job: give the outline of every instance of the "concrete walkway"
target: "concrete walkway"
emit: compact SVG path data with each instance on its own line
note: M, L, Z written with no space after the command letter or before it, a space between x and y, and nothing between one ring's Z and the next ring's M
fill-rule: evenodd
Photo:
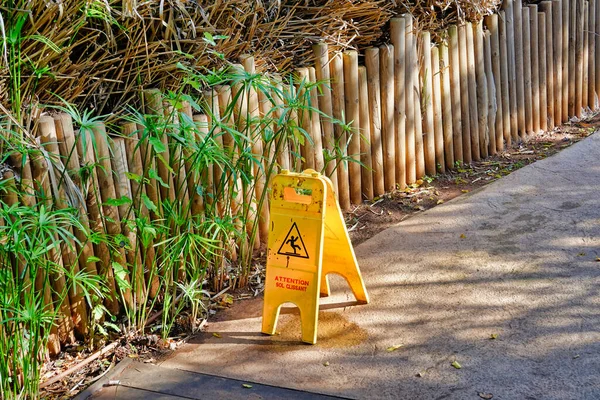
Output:
M333 296L322 301L317 346L299 344L300 330L298 316L290 306L279 319L277 337L260 335L261 300L240 303L221 315L221 321L211 323L206 334L193 340L160 365L164 368L188 370L295 389L352 398L465 399L493 398L498 399L600 399L600 261L600 144L600 134L596 134L552 157L522 169L482 189L425 212L375 236L355 249L372 301L370 305L356 305L341 279L332 279ZM450 366L456 360L463 368ZM403 345L392 352L387 348Z

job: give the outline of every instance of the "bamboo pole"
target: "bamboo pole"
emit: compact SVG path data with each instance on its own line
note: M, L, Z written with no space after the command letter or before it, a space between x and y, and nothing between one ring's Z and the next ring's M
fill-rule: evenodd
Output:
M570 39L571 41L570 28L571 21L570 14L570 4L571 0L561 0L561 10L562 22L561 26L562 40L562 105L561 109L562 111L562 122L567 122L569 119L570 104L574 96L570 98L571 76L573 74L569 71L571 59L571 54Z
M526 133L529 135L534 132L533 111L532 75L532 59L531 38L530 11L529 7L524 7L522 10L523 20L527 22L523 27L522 32L523 32L524 54L524 89L526 128Z
M75 135L71 117L65 113L60 113L54 117L57 138L62 156L66 163L67 171L72 174L73 180L79 190L82 189L81 181L79 172L80 168L79 155L76 144ZM78 245L79 259L79 269L85 271L92 276L98 275L94 254L93 244L89 238L89 220L85 208L84 200L82 195L80 204L76 205L79 213L79 220L84 230L74 229L74 233L77 239L81 243Z
M212 126L212 139L218 148L224 149L224 141L226 137L230 146L233 139L230 134L224 134L219 125L221 119L218 88L214 87L209 90L204 91L203 95L209 110L208 121L209 126ZM220 187L222 191L224 187L220 183L224 178L224 171L221 165L217 164L212 166L212 177L213 187L210 188L215 197L214 200L216 203L216 211L221 218L225 215L226 205L225 193L223 191L217 192ZM181 165L180 176L178 186L179 191L184 187L187 189L188 185L185 179L187 175L185 164L182 154L181 148L179 146L180 152ZM188 197L189 190L185 190L185 195L184 199L186 206L189 201ZM260 240L265 240L262 236ZM193 112L189 110L190 115ZM191 118L193 121L193 114ZM265 127L260 129L267 129Z
M516 74L516 59L515 44L514 9L514 0L505 0L505 15L507 50L508 81L509 87L510 113L509 111L510 118L511 134L512 140L517 141L518 139L518 111L517 100L518 94L516 83L518 78Z
M598 105L600 94L600 4L597 4L598 0L593 0L595 4L595 16L594 20L596 21L595 26L595 33L594 37L596 38L595 43L594 55L595 55L594 65L595 73L595 102L594 107L596 110Z
M578 24L577 19L577 11L576 11L579 0L569 0L570 7L569 8L569 31L568 48L567 46L569 57L568 63L569 79L569 88L568 97L569 101L568 108L568 116L570 117L576 115L576 91L577 75L576 66L577 68L576 59L576 46L577 28Z
M475 53L475 42L473 29L473 25L469 23L466 26L467 50L468 84L469 109L469 113L471 144L470 142L472 160L477 161L480 159L480 147L479 124L478 120L480 116L478 105L478 96Z
M323 83L319 86L320 95L318 101L320 111L324 113L327 117L322 117L321 122L324 146L329 154L334 154L335 144L334 130L332 121L330 118L333 114L332 95L330 85L330 77L329 62L328 45L322 42L312 46L315 57L315 69L317 82L318 81ZM337 174L334 172L335 162L330 160L325 166L326 175L331 179L335 191L338 192Z
M301 144L301 153L304 160L303 169L315 169L315 153L313 136L314 138L314 132L312 132L313 126L311 119L311 112L307 109L302 109L300 112L300 120L301 126L307 134L308 137L304 138L304 143ZM310 84L308 68L297 68L296 72L298 76L299 94L301 98L310 98L309 90L307 94L306 87Z
M137 177L143 177L144 173L141 154L141 149L138 138L137 127L134 123L127 123L122 126L122 132L125 138L124 142L128 168L129 172ZM140 244L143 249L143 260L145 280L148 285L148 291L150 298L154 298L158 292L159 286L158 274L156 266L156 252L154 246L154 242L151 237L146 245ZM140 199L147 194L140 178L130 180L132 199L135 209L139 211L139 217L143 218L150 222L150 214L148 209Z
M492 155L496 154L496 116L497 118L495 101L496 97L496 89L493 75L491 41L491 33L487 30L484 35L484 50L485 76L488 96L487 103L487 112L488 116L487 121L488 125L487 127L488 135L486 135L488 142L485 147L487 151L486 154Z
M442 43L440 46L441 51L440 58L440 65L442 77L442 87L441 91L442 103L443 135L444 154L445 166L448 171L454 167L454 151L453 128L452 96L450 80L451 68L449 57L448 46Z
M102 235L106 234L105 224L101 208L102 201L100 193L100 188L98 180L96 164L96 157L94 149L92 145L91 132L87 129L81 129L77 138L77 149L81 160L81 164L89 168L90 173L87 182L83 182L84 192L84 196L86 200L90 228L95 234ZM110 251L106 241L102 240L94 244L94 253L98 260L96 263L99 275L103 277L108 290L108 294L103 302L112 315L118 315L120 307L116 287L113 270L111 264Z
M205 171L202 175L190 164L189 170L196 171L192 174L188 174L187 178L189 191L193 194L190 207L191 211L191 216L196 217L200 220L204 219L205 204L203 196L198 192L197 187L201 187L204 192L204 188L203 185L207 182L204 182L208 177L210 171ZM200 143L208 133L208 117L203 114L201 115L193 115L193 120L197 128L196 140ZM239 197L241 198L243 190L241 186L238 187ZM249 220L246 224L250 224L250 230L253 222ZM248 207L253 207L254 203L248 203ZM251 215L255 218L255 212ZM243 201L240 199L239 204ZM231 100L231 95L228 99ZM189 152L188 156L192 154ZM190 150L186 150L187 153Z
M584 25L582 34L583 36L583 42L582 49L583 53L582 68L582 82L582 107L588 107L589 77L589 73L588 69L589 61L589 54L588 50L589 46L589 1L585 1L583 4L583 23Z
M450 45L449 64L450 85L452 106L451 105L452 115L453 147L453 153L455 162L463 162L463 121L462 117L464 108L462 103L466 101L461 95L462 83L461 75L462 71L460 59L460 46L457 26L449 26L449 41ZM465 120L465 124L468 124L468 120ZM455 166L453 164L451 168Z
M322 134L320 118L317 110L320 110L318 92L316 84L316 75L315 68L309 66L308 70L309 74L309 81L313 86L310 92L311 103L312 107L309 114L312 128L311 131L313 135L315 164L315 168L318 172L325 173L325 166L323 152Z
M57 264L57 270L48 273L44 272L37 274L35 284L36 291L43 291L44 299L48 309L52 306L57 312L57 316L55 324L57 329L56 332L60 343L73 343L75 339L73 330L74 324L71 314L71 308L64 275L61 271L63 267L62 259L56 247L51 247L48 251L46 256L48 260ZM36 154L32 159L32 178L38 200L38 205L42 205L49 209L52 207L52 197L49 173L49 166L47 161L42 154ZM55 242L58 243L58 238L55 236Z
M479 154L481 158L487 158L488 154L489 141L488 118L488 110L489 102L488 95L488 88L485 67L485 57L483 27L483 22L481 21L473 26L475 57L476 96L477 101L478 119L478 132Z
M129 266L128 270L131 272L131 279L135 296L134 301L137 303L145 303L146 289L144 274L144 266L142 262L141 251L137 241L138 235L136 229L131 229L130 226L134 226L135 217L130 204L123 203L118 206L122 234L129 240L129 248L124 242L120 246L124 248L127 262ZM125 139L122 137L117 137L112 140L111 147L112 153L111 162L114 175L115 189L115 197L118 199L126 198L133 199L133 194L128 176L129 172L127 160L127 154L125 144Z
M406 178L407 174L406 169L407 162L406 139L406 91L406 38L407 30L405 18L393 18L390 22L390 27L391 39L393 46L393 63L391 71L393 71L393 102L394 106L393 119L393 125L395 128L395 132L391 138L388 148L392 149L391 158L386 167L386 174L389 170L390 179L391 183L385 187L391 190L397 185L402 189L406 187ZM382 97L388 95L382 92ZM395 168L391 167L395 162Z
M445 169L444 146L443 142L444 138L442 108L442 97L441 92L442 88L440 68L439 46L434 46L431 50L431 66L433 107L434 129L434 145L435 157L434 156L435 167L434 172L438 172L445 173Z
M514 22L515 59L516 81L517 123L519 133L522 137L526 137L525 107L524 86L523 74L524 72L524 66L523 35L522 30L523 26L522 11L522 0L517 0L513 2Z
M413 29L412 54L413 54L412 61L413 78L412 85L414 93L415 108L414 106L415 146L416 172L416 177L419 178L425 176L425 161L423 133L423 120L421 105L423 101L421 90L420 73L420 55L416 30Z
M563 85L563 80L562 67L563 63L562 59L562 19L561 0L552 0L552 24L554 32L551 36L553 39L553 56L552 60L553 68L554 92L554 125L557 126L561 124L562 120L562 106L563 102L562 97L563 93L562 89Z
M359 76L359 105L360 137L360 145L361 161L363 165L361 169L361 177L362 175L361 186L362 190L367 200L372 200L374 196L373 181L373 167L371 151L371 144L373 137L371 130L371 123L369 113L369 100L366 67L360 66L358 70Z
M538 44L539 82L539 92L540 114L540 129L544 132L548 130L547 88L546 54L546 14L538 11L539 46Z
M166 139L169 144L169 161L170 159L169 169L172 188L169 192L174 205L181 209L188 206L189 202L189 195L185 178L186 174L185 165L182 154L182 147L179 141L171 137ZM163 105L165 119L169 124L171 133L176 135L179 134L179 108L167 103ZM216 137L222 140L220 136Z
M116 195L110 158L111 157L108 145L108 138L104 124L98 123L93 126L92 130L95 137L96 150L99 158L96 169L101 198L106 230L110 238L115 238L122 233L119 222L119 216L117 207L110 204L110 200L115 199ZM123 299L126 305L132 310L134 306L130 286L129 276L123 273L123 284L120 288ZM126 268L126 260L124 247L120 247L113 255L111 269L116 267L115 262L119 267Z
M511 147L512 137L512 121L510 111L511 111L510 90L510 79L508 71L507 36L505 19L506 19L503 11L501 11L499 15L499 30L500 58L499 62L500 66L500 83L502 102L502 114L503 138L507 147Z
M159 158L155 164L158 174L167 187L160 185L157 188L157 192L160 193L161 200L167 200L174 201L175 195L173 180L173 176L169 170L170 162L170 156L167 132L165 128L160 134L160 139L164 149L162 152L158 152ZM143 91L143 98L145 105L145 113L148 114L155 115L159 119L164 119L165 113L163 106L162 95L160 91L156 89L151 89Z
M596 0L589 0L588 31L587 30L588 39L588 44L587 48L588 54L588 98L587 102L591 110L595 109L596 100L595 95L596 79L598 79L595 71L596 59L596 54L595 50L597 38L595 33L596 29L596 25L600 22L596 20Z
M395 141L398 137L394 129L394 121L395 115L394 111L395 101L394 96L398 97L398 93L394 91L394 47L390 45L380 47L380 67L381 119L382 123L381 127L382 145L384 156L383 160L385 173L384 178L385 190L389 192L395 189L396 182L400 185L405 182L404 165L399 164L402 154L400 154L401 149L399 143L395 145ZM399 170L403 175L398 175ZM404 143L402 143L402 148L404 148Z
M373 173L373 190L374 196L380 196L385 193L384 176L384 162L381 132L381 103L379 50L378 48L369 48L365 50L365 62L367 77L371 138L371 149ZM394 157L387 160L388 165L392 166L391 170L394 171Z
M534 135L540 132L541 113L540 110L540 78L539 41L539 30L537 5L530 5L529 8L530 33L531 53L531 76L532 98L532 108L533 130Z
M53 118L49 116L41 116L38 122L38 131L41 142L45 149L50 160L49 169L54 169L54 176L60 176L67 173L60 159L60 153L56 133L56 129ZM87 321L88 322L87 310L83 294L81 288L76 285L66 286L66 282L63 273L58 273L65 284L65 288L68 288L69 302L71 309L71 316L73 320L75 331L79 334L83 336L87 335L88 331ZM69 270L73 277L79 273L79 266L75 243L67 242L63 241L60 245L64 269ZM59 179L52 179L53 174L51 174L51 178L54 195L54 207L63 210L71 206L67 201L67 197L65 193L64 182L60 182ZM68 227L67 229L74 234L72 228Z
M260 240L256 239L254 245L256 249L260 246L260 242L266 242L269 230L269 214L267 198L265 194L265 201L262 202L259 212L259 219L258 223ZM263 198L263 195L266 189L266 178L259 165L254 162L255 189L255 193L257 201ZM254 120L258 119L259 113L258 97L256 91L250 86L248 96L248 110L250 117ZM262 160L263 148L263 144L260 132L256 132L256 127L251 127L252 135L252 153L258 160ZM241 60L246 72L252 75L256 73L254 61L254 57L250 56L242 56Z
M471 147L471 128L472 128L470 116L471 104L469 103L475 102L476 98L470 96L469 89L469 63L467 37L467 29L466 25L459 26L459 42L460 54L459 58L460 66L460 84L461 106L461 117L463 130L462 135L462 161L468 164L471 163L472 158Z
M340 157L337 161L338 185L339 206L344 210L350 209L350 191L348 175L348 165L345 159L347 155L347 140L345 130L338 123L334 127L334 135L339 147ZM332 109L334 118L345 123L346 119L345 111L345 100L344 85L345 87L343 68L343 59L340 52L332 56L330 63L330 70L332 90Z
M576 0L575 28L575 94L574 115L579 118L581 117L583 104L583 77L584 73L583 68L583 63L584 59L583 54L583 41L584 19L583 0Z
M344 89L345 95L345 109L346 117L349 121L352 132L348 149L348 157L353 160L349 165L350 191L350 199L353 204L360 204L362 200L361 175L361 168L359 163L360 159L360 130L359 107L358 57L358 53L353 50L343 52L344 81L345 85Z
M552 1L545 1L540 4L540 8L545 14L545 33L545 43L544 50L546 57L545 56L546 78L546 93L545 97L546 101L546 106L545 110L547 117L547 125L545 130L549 130L553 129L555 125L554 100L555 83L554 79L553 50L554 52L553 37L553 26Z
M406 156L406 180L409 184L415 182L417 173L415 141L415 103L413 83L415 79L414 74L418 73L413 69L414 63L412 58L417 56L413 52L413 44L414 38L412 17L408 16L404 16L406 24L405 47L405 62L406 66L405 83L406 87L405 92L406 118L405 136Z
M435 147L433 96L432 60L431 53L432 49L430 32L422 31L420 35L421 46L423 57L423 65L421 69L421 80L423 83L422 95L421 95L424 106L423 130L424 148L425 173L430 176L434 176L436 172Z
M492 67L494 94L493 103L495 107L491 107L495 116L495 123L494 127L495 133L495 148L496 152L502 152L504 149L503 131L504 133L503 120L503 115L501 71L498 18L497 13L486 17L486 24L490 32L490 38Z

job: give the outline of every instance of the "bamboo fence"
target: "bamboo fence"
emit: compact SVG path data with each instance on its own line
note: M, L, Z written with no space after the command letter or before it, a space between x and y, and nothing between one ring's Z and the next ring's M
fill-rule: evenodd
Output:
M362 55L351 49L340 54L323 44L313 46L315 65L295 70L296 76L308 82L322 81L321 89L310 90L311 103L323 113L305 112L297 120L311 137L297 150L292 143L285 143L277 157L280 167L298 170L313 168L329 175L334 182L341 207L347 209L395 189L401 189L423 177L454 168L457 162L467 163L494 155L542 130L550 130L573 117L580 117L586 109L597 110L600 91L600 0L553 0L525 6L519 1L506 0L498 14L489 16L481 23L454 25L435 36L447 38L442 43L432 43L430 32L416 32L413 16L405 15L390 20L390 44L366 49ZM112 206L111 200L143 191L144 196L155 202L159 197L173 199L175 186L186 186L192 214L202 214L204 205L216 200L212 193L199 194L193 189L200 177L185 174L191 167L181 162L189 151L163 137L164 151L152 159L145 144L141 143L135 124L123 125L123 137L112 139L100 123L91 131L75 131L69 116L61 114L41 117L38 135L51 157L61 158L66 168L72 171L83 165L94 165L87 187L76 181L85 197L84 204L79 204L85 228L129 238L129 247L110 251L104 243L91 244L81 238L81 248L63 245L61 257L64 263L105 277L111 294L105 303L110 311L117 312L120 308L115 295L118 287L112 265L129 265L132 290L123 290L124 305L130 307L144 294L156 295L156 273L149 273L162 247L142 242L126 222L132 218L125 207ZM188 113L198 125L198 136L218 122L226 125L241 124L245 112L254 117L268 112L266 101L253 92L237 106L241 110L234 121L214 121L232 100L239 87L223 85L205 94L213 104L211 116ZM254 167L255 191L245 192L231 200L233 207L252 206L251 219L258 218L259 233L254 242L255 249L267 240L269 214L266 202L260 210L254 204L268 189L263 169ZM72 341L73 333L85 334L86 307L76 289L60 307L57 336L62 343ZM49 187L46 160L33 160L26 167L40 192L53 193L59 207L64 203L65 193ZM144 96L145 114L169 114L158 91L145 91ZM156 165L159 176L147 176L143 184L127 177L141 174L149 164ZM250 150L258 159L270 151L257 139ZM245 55L238 67L254 74L254 59ZM54 276L55 293L65 290L64 276ZM219 145L237 151L228 135L223 135ZM222 173L215 167L206 172L209 179L219 180ZM337 159L325 163L324 151L331 153L338 146ZM81 146L83 135L89 144L93 134L97 150ZM157 218L153 211L138 205L146 218ZM330 115L346 124L348 129L332 123ZM20 200L44 202L45 198ZM156 185L157 177L166 185ZM93 255L94 262L85 261Z

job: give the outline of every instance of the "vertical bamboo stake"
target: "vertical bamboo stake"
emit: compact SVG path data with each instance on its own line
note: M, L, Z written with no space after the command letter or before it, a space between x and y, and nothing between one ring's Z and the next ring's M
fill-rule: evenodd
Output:
M345 123L347 119L345 113L345 100L344 85L345 87L343 68L343 59L341 53L336 53L332 58L330 62L330 70L332 90L332 105L334 118ZM340 157L337 162L338 182L338 194L340 207L344 210L350 209L350 192L348 170L348 164L345 158L347 155L347 140L345 131L341 126L336 124L334 128L335 137L341 152Z
M562 121L562 106L563 102L562 97L563 93L562 89L563 85L563 80L562 67L563 63L562 52L562 30L563 28L562 19L561 0L552 0L552 24L555 32L551 35L553 38L553 56L552 60L553 66L554 92L554 125L559 126Z
M54 117L57 139L59 143L63 159L67 160L66 165L68 171L73 174L73 181L80 190L82 187L79 172L80 167L79 154L76 146L75 135L71 118L67 113L61 113ZM81 203L77 207L79 211L79 220L83 227L83 231L78 229L74 229L74 233L76 237L81 244L78 248L80 253L79 260L79 266L80 270L84 270L92 276L97 275L97 267L93 257L94 257L93 245L88 234L90 229L88 217L85 208L85 204ZM82 196L82 201L85 201Z
M362 196L360 164L360 135L359 104L358 59L358 53L353 50L343 52L343 60L345 89L345 108L346 118L349 120L352 130L349 147L349 157L354 160L349 164L350 186L350 196L352 204L360 204L362 201Z
M89 223L91 230L98 234L105 235L105 225L101 208L102 201L100 193L100 188L97 175L96 161L91 139L91 132L87 129L83 129L79 131L77 143L77 147L81 160L82 165L90 167L90 173L87 182L83 184L89 218ZM96 264L99 274L103 277L109 292L105 299L104 303L108 310L114 315L118 314L120 308L112 266L109 247L105 241L100 241L94 245L94 254L99 260Z
M265 195L265 201L263 201L260 210L258 210L259 214L258 230L260 239L255 241L255 248L260 247L260 240L264 242L268 239L269 223L269 217L268 202ZM266 189L266 178L259 165L254 162L255 188L255 193L257 201L261 199ZM249 113L252 119L258 119L259 115L258 98L256 91L250 86L248 96L248 107ZM259 132L254 132L256 128L252 128L252 153L258 160L262 160L263 150L263 145L261 136ZM248 56L240 57L246 73L255 74L255 70L254 57Z
M582 48L583 54L582 67L582 106L587 108L588 104L589 78L588 66L589 64L589 54L588 50L589 44L589 1L585 1L583 4L583 23L584 25L582 34L583 36L583 43Z
M473 26L473 30L475 55L475 67L476 89L478 127L477 131L479 135L478 139L479 147L478 152L481 158L487 158L488 154L489 139L488 124L488 91L487 80L485 72L485 61L483 27L482 20Z
M431 53L432 49L430 32L422 31L420 36L423 58L423 65L421 69L423 86L421 97L425 108L425 117L423 121L424 151L425 173L430 176L434 176L436 172L435 163L435 142L434 121L433 98L432 58Z
M365 50L365 61L367 76L368 94L370 118L371 140L371 147L373 174L373 191L375 196L380 196L385 193L384 178L384 162L382 146L381 129L381 101L380 80L379 67L380 69L379 56L379 48L369 48ZM394 169L394 159L392 158L387 161L392 164L392 172Z
M284 88L281 76L278 74L273 74L272 82L276 89L276 92L273 96L274 103L277 108L275 112L276 118L280 118L283 112L284 102L282 93L284 93ZM285 139L277 155L277 159L280 169L290 169L290 154L289 140ZM331 126L331 155L334 155L335 140L333 136L333 125L329 119L323 119L324 128L329 123ZM332 181L336 194L336 199L338 190L337 185L337 175L334 170L332 175L328 175ZM329 95L329 103L331 103L331 91L329 87L329 78L327 80L326 90L325 87L323 96ZM331 159L329 163L331 167L333 171L336 163L335 159ZM328 116L332 117L332 111L330 110ZM327 66L328 76L329 76L329 66Z
M544 51L546 55L545 61L546 71L546 107L545 112L547 116L546 120L548 122L545 130L550 130L554 128L555 124L554 103L554 90L555 86L554 77L553 52L554 48L553 43L553 26L552 1L545 1L540 4L540 8L545 14L545 44Z
M198 193L197 187L205 183L203 177L199 174L196 173L192 174L188 174L187 178L188 182L188 190L192 193L190 209L193 217L199 217L200 220L203 219L204 211L205 210L204 199L202 195ZM197 128L198 132L196 136L197 140L202 140L208 133L208 117L203 114L201 115L193 115L193 120ZM235 204L239 204L242 202L241 198L243 190L241 185L237 187L240 200ZM252 223L251 218L249 218L248 224L250 230ZM191 164L189 170L195 170ZM255 209L251 216L255 218ZM206 176L208 176L210 171L206 171ZM252 202L247 206L253 207ZM231 96L229 96L229 100L231 101ZM187 149L186 152L190 155Z
M539 43L538 48L539 76L539 93L540 115L540 127L541 131L547 131L548 124L547 122L548 118L547 101L547 85L546 81L547 77L546 66L546 14L544 13L538 12Z
M73 331L74 324L71 315L71 308L64 275L59 272L51 272L49 274L43 273L39 273L36 277L35 287L38 292L46 287L52 291L44 290L44 296L45 302L51 301L58 313L56 322L58 338L60 343L73 343L75 339ZM41 154L37 154L32 160L32 178L38 198L38 204L42 204L49 210L52 206L52 197L49 174L48 172L49 166L47 161ZM47 253L47 259L53 261L62 269L62 259L56 248L51 248ZM47 297L49 293L50 292L51 299Z
M522 10L523 21L526 21L522 30L523 34L524 54L524 73L523 77L524 81L524 89L526 128L526 134L532 134L534 130L533 115L533 105L532 82L532 59L531 38L530 11L529 7L524 7Z
M392 100L394 105L393 124L395 127L395 133L391 139L390 138L393 152L391 161L390 166L395 162L395 168L386 167L386 174L390 171L389 173L392 183L386 187L394 188L396 183L402 190L406 185L406 167L407 163L406 142L406 95L405 90L408 86L406 83L406 37L407 31L405 18L393 18L390 22L390 27L391 39L393 46L393 91L394 95ZM382 97L388 95L382 92Z
M541 118L540 105L540 78L539 41L539 37L538 14L536 5L529 5L529 17L531 32L530 30L531 40L531 64L532 108L533 130L534 134L538 134L540 130L540 122Z
M484 53L485 73L485 77L488 90L487 109L488 118L487 119L488 124L487 129L488 135L486 135L488 142L486 145L486 149L490 155L496 154L496 118L497 118L495 102L496 96L496 89L493 75L491 41L491 33L487 30L484 35ZM488 153L486 151L486 158Z
M595 75L595 102L594 107L596 110L599 101L600 93L600 4L598 4L598 0L594 0L595 6L595 16L594 18L596 22L595 25L595 47L594 51L595 57L594 63Z
M53 168L55 172L54 176L61 176L61 174L66 174L60 158L55 125L53 117L47 116L41 116L38 122L38 130L41 142L47 152L48 157L52 160L48 166L49 169ZM87 335L88 330L87 323L87 310L83 295L81 288L75 284L68 288L69 302L71 309L71 314L76 332L83 336ZM69 272L74 275L79 274L79 266L75 247L75 243L62 242L60 246L64 268L71 271ZM58 209L65 209L70 206L67 202L67 199L64 188L64 183L57 180L53 182L54 196L54 206ZM64 282L66 288L66 280L60 271L58 275L62 281L61 286ZM68 229L72 232L72 228Z
M330 85L330 79L329 60L328 47L326 43L319 43L312 46L315 57L315 65L316 79L323 84L320 85L319 109L328 117L322 117L321 120L322 131L324 143L324 147L330 155L334 155L335 141L333 124L330 118L333 114L332 95ZM329 160L325 166L327 176L331 179L335 191L338 192L337 174L334 172L335 164L335 160Z
M114 183L110 158L111 157L108 145L108 137L104 125L98 122L92 129L95 137L96 149L99 158L96 170L103 205L102 206L106 226L106 230L112 240L121 234L121 228L119 222L119 214L116 206L109 204L109 201L116 198L115 186ZM126 305L132 309L134 305L132 299L131 290L128 286L129 284L129 276L124 275L124 287L121 287L121 292ZM124 247L120 247L113 255L113 263L118 264L121 268L126 268L126 260ZM114 270L114 264L109 267Z
M228 134L224 134L218 124L221 120L221 116L220 112L218 87L214 87L209 90L204 91L203 95L210 111L208 116L209 120L209 126L213 126L212 131L212 137L217 147L224 149L224 140L229 140L231 146L232 137ZM226 208L224 195L226 194L222 192L217 192L217 190L224 190L222 185L218 184L221 180L225 179L223 175L224 173L223 168L219 165L212 165L212 178L213 186L211 190L214 194L217 207L216 210L220 217L224 216ZM181 167L180 178L177 178L179 191L183 186L187 187L187 183L185 179L187 175L184 161L181 157L181 151L179 157L181 160ZM184 201L189 201L188 190L186 190ZM187 111L191 114L191 110ZM193 115L190 117L193 119ZM261 240L265 239L261 237Z
M405 83L406 127L405 131L406 155L406 179L407 183L412 183L416 181L416 173L415 134L415 104L413 82L414 82L413 67L414 63L411 59L417 55L412 52L414 39L412 17L405 16L406 25L405 48L405 62L406 66Z
M515 48L516 88L517 114L517 122L519 133L522 137L526 136L525 108L524 85L523 77L524 69L524 53L523 49L524 43L522 30L523 26L522 11L522 0L517 0L513 2L514 22L514 32Z
M127 269L132 272L131 279L135 296L134 301L137 303L145 303L146 288L144 274L144 268L141 257L141 249L138 245L137 236L137 230L131 230L127 221L134 222L135 217L129 205L123 204L118 207L122 233L129 241L129 248L125 248L124 244L121 245L124 249L127 262L130 268ZM115 181L115 192L116 198L120 198L124 197L132 199L133 197L129 180L127 177L128 172L127 157L124 138L114 138L111 146L113 155L111 159Z
M499 30L500 58L499 62L500 66L500 77L501 83L500 85L502 97L502 114L503 138L506 143L506 147L510 147L512 140L512 129L511 110L510 89L509 91L510 81L508 69L507 31L505 20L506 20L505 14L502 10L499 15Z
M576 42L578 22L577 19L577 11L579 0L569 0L570 7L569 8L569 39L567 48L569 53L568 69L569 73L569 93L568 97L569 101L568 116L570 117L576 115L576 90L577 76L578 74L576 70L577 66L576 59Z
M313 86L310 92L310 97L312 109L311 109L309 114L312 128L311 131L313 135L315 164L315 168L318 172L325 173L325 168L323 152L322 136L320 118L317 110L320 110L319 103L318 90L316 84L316 75L314 67L308 67L309 77L309 81Z
M574 115L580 118L582 114L583 101L583 37L584 21L583 0L576 0L575 31L575 94Z
M412 60L413 79L412 87L414 91L414 95L415 105L414 110L415 114L414 118L415 134L415 148L416 170L416 177L421 179L425 174L425 162L422 119L422 111L421 106L423 102L420 79L420 54L418 48L418 38L416 32L412 31L413 39L412 51L413 55Z
M460 65L460 84L461 106L461 115L463 131L462 138L462 150L463 162L470 163L472 159L471 146L471 124L470 113L471 107L470 103L476 102L476 97L470 97L469 88L469 70L468 65L469 59L468 55L467 34L468 29L466 25L459 26L459 41L460 55L459 59Z
M442 76L442 86L441 90L442 104L443 134L444 155L445 165L448 170L452 169L454 165L454 151L453 128L452 96L450 80L451 68L448 51L448 46L445 44L440 44L441 53L440 56L440 65Z
M571 97L570 87L572 71L571 66L571 42L570 27L571 23L570 10L570 2L573 0L562 0L561 6L562 25L561 23L562 33L562 97L562 104L561 108L562 112L562 122L568 122L570 113L569 113L574 95Z
M371 143L373 139L371 132L371 123L369 115L369 103L367 83L367 76L366 67L360 66L358 70L359 74L359 110L360 132L360 145L361 161L363 165L361 169L361 177L362 175L361 187L367 200L372 200L374 196L373 183L373 168L371 152Z
M496 139L495 148L497 152L502 152L504 148L503 144L503 134L504 130L503 123L502 85L501 74L500 47L499 38L498 15L494 14L486 17L486 23L490 31L492 70L493 76L494 92L495 96L493 101L495 106L494 110L495 118L495 137Z
M161 161L160 157L156 162L156 166L158 174L162 180L168 187L160 186L157 191L160 192L161 200L169 200L173 201L175 198L174 186L172 180L173 176L169 170L170 161L169 146L167 133L166 130L162 132L160 139L165 149L164 151L160 153ZM162 99L162 95L158 89L151 89L143 92L143 98L145 105L145 113L158 116L158 118L164 118L164 111Z
M518 93L516 85L517 79L519 79L516 74L516 63L515 40L514 1L512 0L506 0L505 15L507 50L507 61L508 65L510 112L509 113L510 118L511 134L512 140L517 141L518 137L518 112L517 101Z
M479 125L478 118L480 117L478 108L477 81L475 62L475 44L473 28L472 24L468 23L466 26L467 50L468 83L469 109L470 132L471 144L470 142L472 159L476 161L480 160L480 148L479 144L480 140L479 133Z
M443 142L444 138L442 108L442 97L441 92L442 88L440 66L439 47L436 46L431 48L431 65L432 85L434 128L434 145L435 157L434 162L436 163L435 172L440 171L438 172L445 173L445 168L444 147Z
M380 47L380 67L381 119L382 123L381 128L383 154L385 190L390 191L394 190L396 183L400 184L405 183L404 166L399 164L400 156L400 148L394 146L397 132L394 131L394 107L395 103L394 96L399 95L394 90L394 47L390 45ZM398 175L400 169L403 175Z
M134 175L140 177L144 176L143 166L136 125L132 123L128 123L122 126L122 132L126 139L124 140L128 169ZM155 298L159 288L158 272L156 266L156 252L154 246L154 242L151 238L148 244L144 249L143 260L145 278L148 285L148 290L150 298ZM150 221L150 214L146 206L140 200L141 196L146 195L145 186L139 181L133 178L130 182L133 202L134 206L140 213L140 217Z
M304 138L304 142L301 146L302 157L304 158L304 169L315 169L315 153L313 136L314 138L313 126L311 120L311 112L305 108L300 111L300 120L301 126L306 132L308 137ZM299 86L299 95L304 99L307 95L305 87L310 84L308 68L298 68L296 71L298 76Z
M170 195L180 208L187 207L189 203L189 195L185 179L186 173L184 161L182 155L182 148L180 143L172 138L168 138L170 153L170 172L172 184L172 189L169 190ZM166 103L163 107L164 107L165 118L171 126L171 132L177 134L179 129L179 108ZM217 139L222 139L219 135Z
M448 29L450 47L449 68L451 96L452 106L451 105L452 115L453 147L453 153L455 162L463 161L463 121L462 116L464 108L462 104L466 99L462 98L461 93L462 86L461 83L462 64L460 61L461 56L458 30L457 26L452 25ZM468 124L468 120L465 120L465 124ZM451 168L455 166L453 164Z
M588 2L589 6L588 24L589 23L587 34L588 36L588 44L587 48L588 54L588 105L593 111L595 108L595 90L597 77L595 71L596 59L595 44L597 39L595 34L596 26L600 21L596 21L596 0L591 0Z

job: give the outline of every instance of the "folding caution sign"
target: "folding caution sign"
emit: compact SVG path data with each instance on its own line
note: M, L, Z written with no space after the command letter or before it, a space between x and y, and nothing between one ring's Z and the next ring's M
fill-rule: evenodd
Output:
M273 178L270 200L270 225L263 310L262 333L274 335L281 305L288 302L294 303L300 310L302 341L312 344L316 343L319 301L319 296L328 296L330 292L327 277L328 273L337 273L346 279L357 301L368 304L369 299L344 222L341 210L336 199L331 181L314 170L306 170L302 173L292 173L284 169L280 174Z

